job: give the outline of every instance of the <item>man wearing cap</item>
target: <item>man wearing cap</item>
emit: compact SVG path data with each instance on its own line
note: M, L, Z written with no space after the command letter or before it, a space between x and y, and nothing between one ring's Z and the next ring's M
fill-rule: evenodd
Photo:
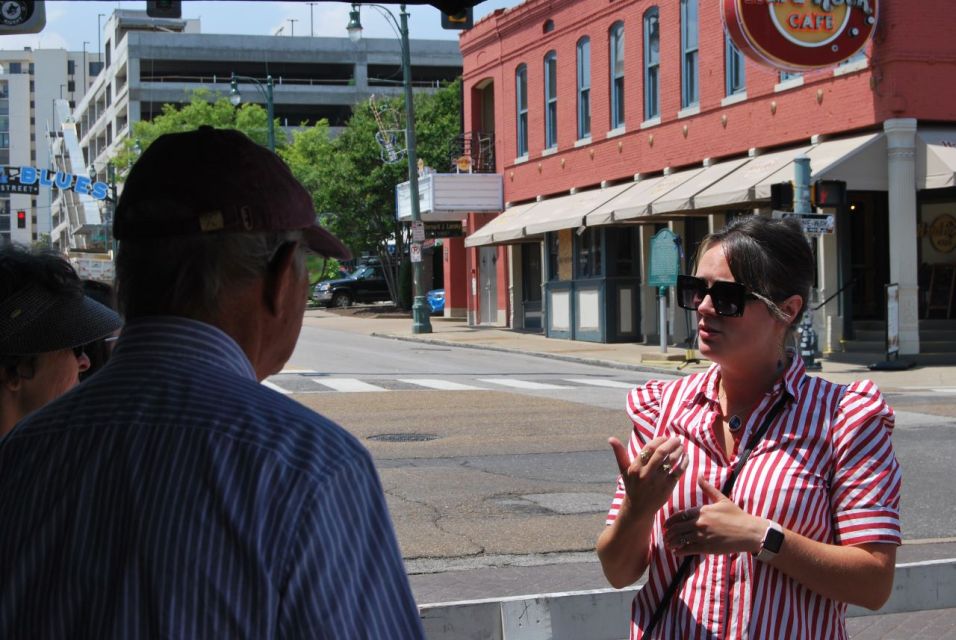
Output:
M310 196L277 156L236 131L203 128L159 137L131 169L113 219L117 240L117 303L127 322L107 365L70 395L31 416L0 444L0 595L0 637L181 638L423 638L423 634L377 474L365 447L336 424L258 383L281 369L293 351L301 327L308 286L304 250L346 260L348 249L318 225Z
M56 253L43 251L35 252L13 245L0 248L0 438L9 432L21 419L67 391L78 383L78 375L91 366L82 346L110 334L122 325L117 314L85 295L80 280L70 264Z

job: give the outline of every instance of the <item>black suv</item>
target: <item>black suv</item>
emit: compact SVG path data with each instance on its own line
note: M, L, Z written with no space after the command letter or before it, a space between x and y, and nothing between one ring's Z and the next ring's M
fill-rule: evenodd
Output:
M391 300L389 289L380 264L365 264L357 267L353 273L344 278L322 281L315 285L313 296L318 304L326 306L347 307L356 302L360 303Z

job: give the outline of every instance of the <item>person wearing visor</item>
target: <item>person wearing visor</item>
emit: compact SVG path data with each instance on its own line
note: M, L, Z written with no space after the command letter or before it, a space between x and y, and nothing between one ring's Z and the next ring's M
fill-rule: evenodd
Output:
M806 309L815 272L812 252L797 222L747 215L704 239L696 256L696 274L678 276L678 305L696 311L700 353L713 363L707 371L671 381L652 381L629 392L626 409L634 425L627 446L614 438L609 439L621 477L596 549L607 579L616 589L632 584L647 572L647 583L634 598L629 638L729 638L813 640L819 638L847 638L845 620L848 603L878 610L891 595L897 546L901 544L899 506L902 475L891 444L894 414L872 381L841 385L808 375L793 345L794 331Z
M11 553L0 554L0 638L362 638L419 639L424 635L377 473L368 450L340 426L259 382L282 369L297 343L308 293L307 250L345 261L349 249L318 224L311 196L279 157L238 131L204 128L160 136L143 152L129 173L114 215L117 305L127 322L105 367L71 393L27 418L0 446L0 545Z
M109 335L121 327L122 321L115 312L85 295L81 282L71 265L58 254L47 251L33 251L13 245L0 248L0 438L11 431L20 420L69 390L79 382L79 376L91 365L83 346Z

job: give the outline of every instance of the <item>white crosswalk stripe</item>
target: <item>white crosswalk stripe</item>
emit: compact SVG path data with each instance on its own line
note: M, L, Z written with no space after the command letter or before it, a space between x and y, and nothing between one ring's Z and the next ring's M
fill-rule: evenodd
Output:
M591 386L614 388L622 388L630 389L638 385L633 383L607 379L591 378L565 378L564 380L572 383Z
M441 379L401 378L397 381L420 386L432 389L453 391L462 390L481 390L480 387L473 386Z
M293 392L286 389L278 385L267 380L263 380L261 384L273 390L285 395L291 395Z
M480 378L479 381L509 387L530 390L548 390L569 389L573 387L542 383L510 378Z
M339 392L371 392L388 391L385 388L367 383L355 378L329 378L310 378L317 384L322 385Z

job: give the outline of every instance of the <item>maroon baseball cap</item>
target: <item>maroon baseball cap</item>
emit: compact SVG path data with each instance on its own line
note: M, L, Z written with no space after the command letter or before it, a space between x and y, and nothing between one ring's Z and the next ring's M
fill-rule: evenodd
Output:
M323 256L346 260L351 257L349 250L340 240L319 226L311 196L277 155L236 130L202 126L196 130L162 135L151 144L132 167L116 207L113 223L113 233L116 240L141 239L219 232L259 232L301 230L310 249Z

